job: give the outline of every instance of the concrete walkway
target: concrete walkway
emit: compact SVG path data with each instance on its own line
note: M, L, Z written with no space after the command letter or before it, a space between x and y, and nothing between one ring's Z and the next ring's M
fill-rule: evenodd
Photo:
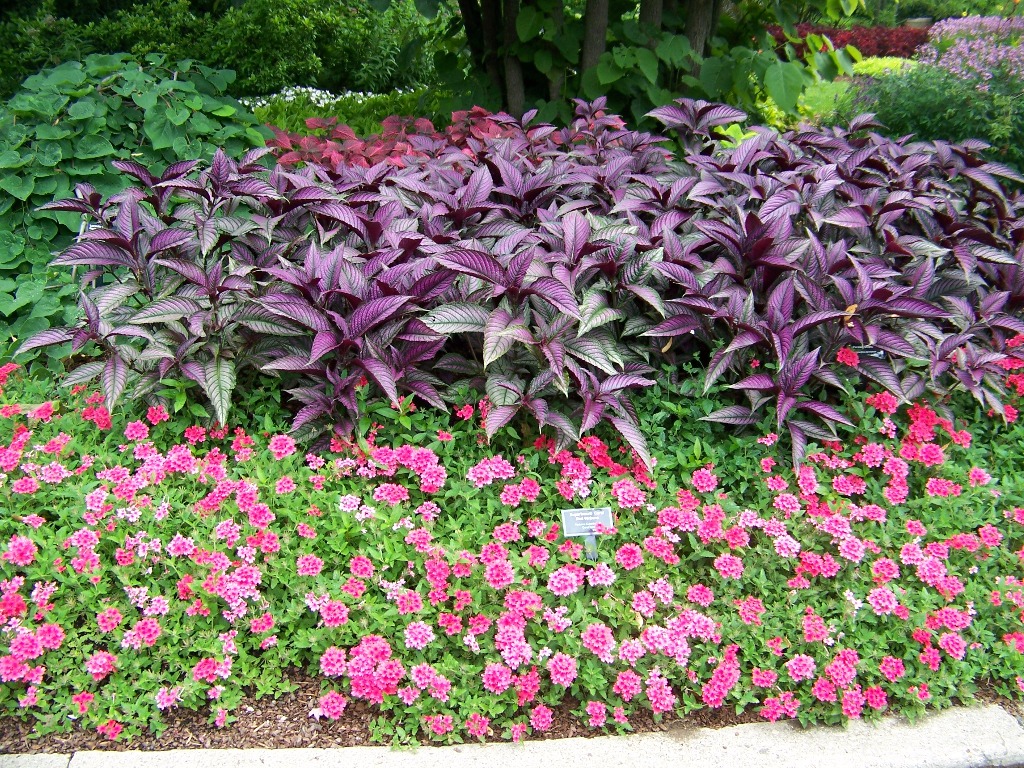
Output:
M666 732L625 736L421 748L414 750L394 750L384 747L359 747L331 749L237 750L176 750L161 752L80 752L72 754L0 755L0 768L617 768L747 768L968 768L1024 766L1024 728L1010 713L995 705L955 709L928 716L912 725L892 717L876 725L853 722L847 727L818 727L804 730L789 723L762 723L736 726L716 730L675 725Z

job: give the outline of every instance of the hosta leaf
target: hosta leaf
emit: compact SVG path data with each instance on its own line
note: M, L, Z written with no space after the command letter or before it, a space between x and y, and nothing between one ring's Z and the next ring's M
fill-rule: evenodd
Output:
M448 304L443 304L420 318L428 327L440 333L448 334L466 332L483 333L489 316L488 310L482 306L465 302L456 302Z
M200 383L214 409L215 416L219 424L227 424L227 415L230 409L232 395L236 381L236 373L235 364L233 360L217 356L203 364L204 380Z

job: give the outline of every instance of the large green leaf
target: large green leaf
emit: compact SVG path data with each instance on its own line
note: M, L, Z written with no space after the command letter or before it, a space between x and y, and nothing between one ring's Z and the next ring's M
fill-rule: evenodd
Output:
M795 112L798 99L803 90L805 82L802 66L798 63L778 61L768 67L765 76L765 87L769 95L781 109L788 113Z
M78 140L75 146L75 157L81 159L89 159L101 157L114 154L115 150L111 143L106 137L93 135L87 135Z
M535 8L531 6L525 6L520 9L516 19L516 29L519 40L523 42L527 42L537 37L540 33L544 25L545 17Z
M639 68L644 75L651 84L656 84L658 75L658 59L654 52L647 48L638 48L636 51L636 61Z
M35 186L35 179L31 176L4 175L0 177L0 188L19 200L26 201L31 195Z

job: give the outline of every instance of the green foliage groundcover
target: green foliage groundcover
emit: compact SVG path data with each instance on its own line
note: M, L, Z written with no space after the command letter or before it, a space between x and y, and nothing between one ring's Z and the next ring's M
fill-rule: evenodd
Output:
M261 145L270 134L247 109L225 93L234 73L214 70L190 61L171 62L156 54L140 61L126 54L89 56L82 62L69 62L27 79L16 95L0 108L0 236L0 346L50 326L64 324L74 317L77 292L66 275L47 268L53 251L67 246L83 227L81 215L39 210L38 206L72 194L77 184L88 183L96 194L109 196L123 189L127 178L109 164L111 160L134 161L162 170L183 157L211 157L218 147L239 155L246 148Z
M173 708L199 709L218 727L228 727L245 690L276 697L294 689L288 678L297 667L321 680L321 697L311 716L338 721L353 700L376 707L372 737L400 742L525 738L550 728L553 707L576 701L574 713L589 728L624 732L637 712L684 716L702 708L748 709L767 719L833 723L892 711L912 716L970 698L982 682L1011 697L1024 687L1024 634L1021 623L1024 486L1011 468L1024 459L1024 426L990 419L967 401L952 402L957 420L946 420L924 402L905 409L885 393L849 397L841 406L857 425L832 444L811 447L806 464L791 470L764 423L744 437L696 428L695 415L719 407L690 381L674 385L671 370L638 409L660 461L652 474L625 458L619 445L591 436L564 452L507 428L488 446L482 425L492 405L467 394L455 415L369 401L354 441L336 439L327 453L309 454L275 427L272 407L262 424L230 429L160 407L109 415L98 393L54 391L50 382L24 381L6 365L0 415L0 713L32 722L36 735L82 728L128 742L146 728L159 734ZM614 527L597 535L596 559L587 559L582 541L562 537L560 509L610 507Z

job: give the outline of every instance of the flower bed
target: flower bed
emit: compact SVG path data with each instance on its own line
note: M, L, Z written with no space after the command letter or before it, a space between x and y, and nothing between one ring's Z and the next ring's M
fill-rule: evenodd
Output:
M179 707L208 711L212 724L228 726L245 688L276 695L289 689L285 671L298 666L323 680L316 718L341 719L352 700L378 706L377 738L407 740L520 739L550 727L553 708L578 700L577 716L591 729L628 729L631 716L724 707L749 708L765 719L833 722L888 710L911 714L969 696L983 680L1005 695L1019 695L1024 673L1023 589L1024 484L1008 470L1021 460L1024 431L955 403L974 423L952 423L924 404L903 408L885 392L844 403L856 427L839 442L811 449L806 464L791 472L772 434L657 445L663 468L649 474L621 448L592 436L563 452L541 437L530 447L506 432L501 443L484 445L482 425L489 403L464 404L452 419L402 403L375 410L381 421L354 444L335 439L328 454L306 456L287 435L201 426L154 406L137 419L109 415L99 394L81 390L44 403L34 383L13 380L0 407L2 503L0 707L6 716L33 718L38 734L82 726L118 740L163 727L162 714ZM582 542L561 536L559 509L605 506L615 511L615 526L597 537L597 560L587 560ZM660 410L653 401L639 404L645 428L654 435ZM1008 386L1019 396L1024 380L1010 358Z
M923 64L932 65L951 73L960 79L975 83L979 90L988 91L993 81L1009 87L1012 93L1019 93L1020 84L1024 82L1024 48L1020 45L1024 34L1024 18L967 17L960 19L948 19L933 26L929 32L927 45L923 46L920 53L920 60Z

